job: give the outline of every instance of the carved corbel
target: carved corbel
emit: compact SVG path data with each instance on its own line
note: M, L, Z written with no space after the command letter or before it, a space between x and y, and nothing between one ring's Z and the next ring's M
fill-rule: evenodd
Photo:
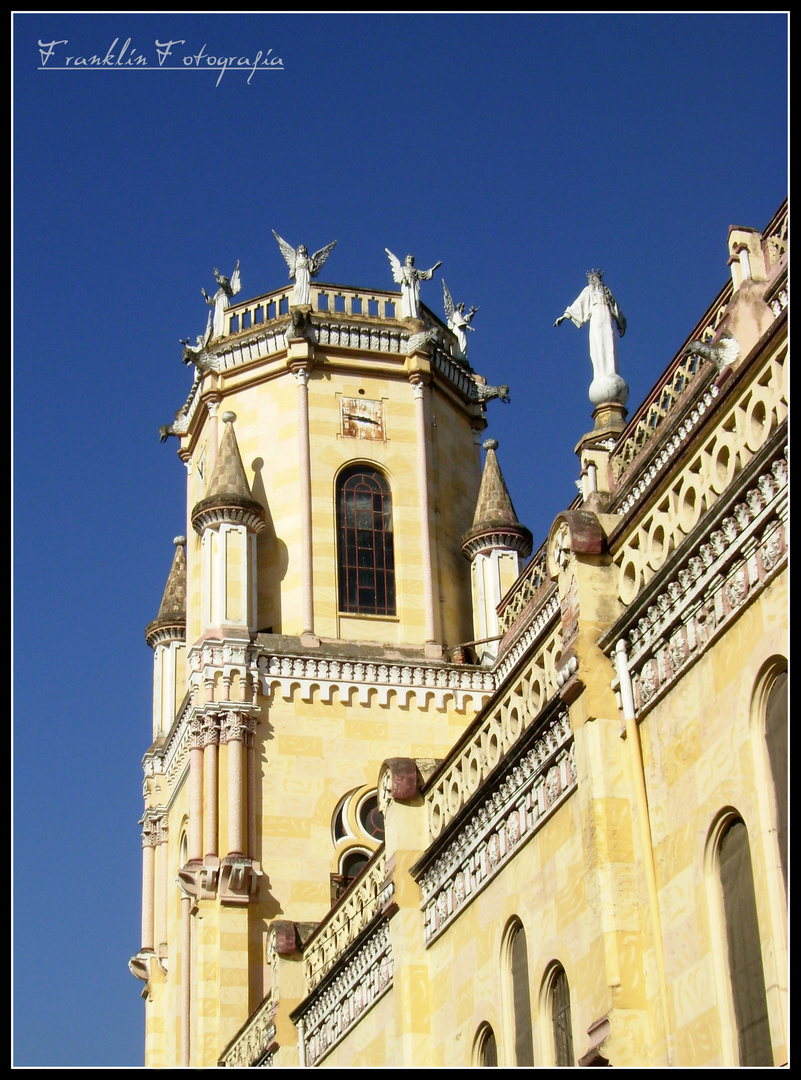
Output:
M264 876L257 862L246 857L231 855L222 860L219 873L219 884L220 900L224 903L232 905L246 905L257 895L260 877Z

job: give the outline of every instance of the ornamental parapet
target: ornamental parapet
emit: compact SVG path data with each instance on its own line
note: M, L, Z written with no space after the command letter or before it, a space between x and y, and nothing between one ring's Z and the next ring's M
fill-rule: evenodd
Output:
M413 663L390 663L287 655L263 654L258 661L258 672L264 694L278 692L284 700L292 700L296 692L303 701L312 702L317 694L323 703L331 703L335 692L344 701L350 702L352 697L362 706L386 705L393 699L405 706L414 700L418 708L426 708L430 698L437 710L445 710L451 701L459 711L469 707L480 708L495 689L497 684L493 673L488 670L460 665L436 665Z
M641 719L664 696L689 667L699 659L786 566L788 551L787 499L788 477L785 425L743 470L737 482L703 519L681 559L674 559L648 583L624 615L598 643L611 657L619 640L626 640L636 716Z
M505 635L531 602L538 600L544 595L544 591L550 583L547 569L546 552L546 544L543 544L533 556L510 590L505 595L497 609L500 633Z
M525 662L466 732L426 785L424 798L430 838L436 840L490 776L538 718L541 712L558 693L556 663L561 651L561 624L558 599L555 595L549 616L536 636L533 627L516 643L521 659L525 657Z
M342 895L305 945L303 952L304 972L308 994L316 988L375 917L386 909L391 899L394 889L392 882L386 880L386 865L385 850L383 844L375 852L359 876Z
M291 1015L298 1028L303 1065L314 1066L321 1062L346 1036L367 1011L389 992L393 984L393 959L388 920L379 914L356 941L350 953L317 987Z
M279 1003L273 996L271 992L256 1010L225 1049L218 1060L218 1065L225 1067L271 1067L274 1053L277 1048L275 1018Z
M720 396L700 397L655 458L635 489L621 502L623 521L610 539L614 562L618 569L618 595L623 604L630 605L688 537L694 533L724 495L737 485L739 476L787 421L787 339L781 332L762 344L761 354L727 383Z
M473 781L481 770L477 758L467 760L468 774L457 779L450 773L451 788L444 789L446 798L454 794L454 804L465 808L438 831L439 839L411 871L421 888L426 946L432 943L462 911L497 875L575 789L577 776L572 733L566 708L556 701L511 749L492 777L483 784L470 782L469 769L473 768ZM464 780L470 789L468 799L461 787ZM438 813L433 804L431 814Z

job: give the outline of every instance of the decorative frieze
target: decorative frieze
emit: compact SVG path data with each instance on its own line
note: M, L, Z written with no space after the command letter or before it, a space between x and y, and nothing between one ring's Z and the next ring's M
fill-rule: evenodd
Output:
M563 709L546 723L531 746L512 757L502 779L489 796L478 801L469 816L461 822L446 845L417 878L422 894L426 945L434 940L458 914L504 867L523 844L576 786L576 770L573 740L567 710Z
M388 922L381 918L356 951L328 985L317 995L311 995L311 1005L304 1010L302 1034L306 1066L315 1066L343 1039L364 1013L386 994L393 984L393 961Z

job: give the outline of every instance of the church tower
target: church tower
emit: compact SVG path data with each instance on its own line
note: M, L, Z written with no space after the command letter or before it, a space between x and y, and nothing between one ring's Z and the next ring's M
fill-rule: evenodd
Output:
M181 536L160 614L147 630L156 665L153 745L145 758L143 946L131 962L147 1002L147 1065L210 1066L271 988L275 951L301 948L294 935L310 932L383 838L375 791L379 767L386 758L444 754L488 696L480 668L465 664L463 644L475 638L469 569L461 545L476 516L480 470L479 443L491 390L470 366L455 335L423 305L404 319L406 297L396 293L304 282L309 298L283 288L240 303L233 293L238 271L222 283L206 335L183 353L196 372L188 400L162 434L176 437L187 472L186 537ZM515 571L531 545L524 527L506 521L504 539L477 546L499 565L510 552ZM289 1031L292 990L285 975L276 1030ZM509 575L500 569L482 604L488 619ZM491 449L485 474L501 477Z

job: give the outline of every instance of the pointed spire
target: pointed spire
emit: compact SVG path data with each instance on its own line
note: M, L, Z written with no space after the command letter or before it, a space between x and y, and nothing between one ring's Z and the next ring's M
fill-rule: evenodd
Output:
M531 532L518 521L512 502L497 459L496 451L498 444L496 440L490 439L483 444L486 451L486 458L472 526L464 535L462 541L462 552L469 560L480 551L495 547L509 548L518 551L525 559L531 552L533 544Z
M156 619L149 623L146 629L146 641L152 647L166 640L185 640L186 610L186 560L184 548L186 541L184 536L175 537L175 553L159 610Z
M239 451L234 429L235 413L226 411L222 417L225 426L206 496L195 505L192 514L192 525L199 534L207 525L222 521L230 521L240 523L259 533L265 524L265 512L262 506L253 498Z

